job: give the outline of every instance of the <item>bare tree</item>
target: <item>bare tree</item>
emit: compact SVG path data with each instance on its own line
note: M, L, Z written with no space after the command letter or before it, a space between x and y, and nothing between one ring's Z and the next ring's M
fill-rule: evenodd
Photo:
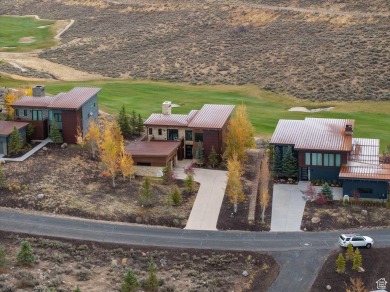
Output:
M266 154L263 159L261 163L260 178L260 185L261 183L260 192L260 200L259 200L261 208L262 211L261 216L262 223L264 223L265 215L265 211L268 206L270 201L269 186L270 175L268 161L268 154Z

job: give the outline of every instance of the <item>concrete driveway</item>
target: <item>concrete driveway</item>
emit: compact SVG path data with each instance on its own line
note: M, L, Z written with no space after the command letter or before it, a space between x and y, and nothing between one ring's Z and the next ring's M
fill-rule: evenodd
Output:
M185 229L198 230L217 230L216 226L226 187L227 179L227 171L204 169L196 168L195 173L194 180L200 183L200 187L192 209ZM174 170L177 178L183 179L187 176L184 173L184 167L188 166L192 161L185 160L179 161Z
M271 231L279 232L286 231L300 231L301 223L306 201L302 198L302 194L301 190L306 190L308 182L299 182L299 185L281 184L274 184L273 194L272 211L271 227Z

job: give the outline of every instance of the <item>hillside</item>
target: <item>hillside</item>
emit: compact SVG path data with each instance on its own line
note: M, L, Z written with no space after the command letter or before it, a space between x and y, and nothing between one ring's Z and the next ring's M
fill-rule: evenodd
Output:
M36 14L43 18L54 19L74 19L75 23L62 37L62 43L55 48L41 52L39 57L58 63L67 65L79 70L117 78L144 78L154 80L186 81L195 84L239 84L254 83L265 89L314 100L390 100L390 5L387 0L363 1L330 0L326 1L288 0L206 1L128 1L124 0L112 2L83 0L76 1L70 0L61 1L3 0L0 13L17 15Z

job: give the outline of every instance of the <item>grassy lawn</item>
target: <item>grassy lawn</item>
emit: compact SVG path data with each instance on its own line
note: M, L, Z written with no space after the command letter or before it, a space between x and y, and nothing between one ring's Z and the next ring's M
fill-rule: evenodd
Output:
M17 52L27 51L33 49L40 49L53 46L55 42L53 38L55 34L55 30L53 27L56 21L44 20L38 20L33 17L22 17L0 16L0 51ZM24 40L23 38L30 38Z
M270 138L279 119L303 119L307 117L336 118L344 118L355 119L354 137L375 138L381 139L381 147L383 151L390 142L390 131L388 131L388 125L390 118L390 101L370 102L334 102L320 103L312 102L261 90L256 86L252 85L240 86L193 86L185 84L131 80L117 81L106 81L78 82L46 82L46 91L53 94L60 92L67 91L76 86L94 86L103 88L99 95L99 105L101 109L114 114L118 112L123 103L129 112L133 109L146 118L153 112L157 113L161 112L161 103L167 99L181 106L173 109L173 113L187 113L192 109L200 109L204 103L233 104L237 105L242 103L246 104L250 118L255 128L257 135ZM334 106L334 110L314 113L294 112L289 112L288 109L296 106L305 106L309 108L316 108ZM14 86L26 86L25 82L2 78L3 84Z

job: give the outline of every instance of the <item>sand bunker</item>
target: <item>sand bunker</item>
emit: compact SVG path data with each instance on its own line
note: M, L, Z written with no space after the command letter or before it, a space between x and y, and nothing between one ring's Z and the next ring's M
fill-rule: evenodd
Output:
M35 41L35 37L24 37L19 39L19 43L33 43Z
M313 112L328 111L332 110L334 107L319 108L313 109L308 109L305 107L293 107L288 110L288 111L292 111L307 112Z

